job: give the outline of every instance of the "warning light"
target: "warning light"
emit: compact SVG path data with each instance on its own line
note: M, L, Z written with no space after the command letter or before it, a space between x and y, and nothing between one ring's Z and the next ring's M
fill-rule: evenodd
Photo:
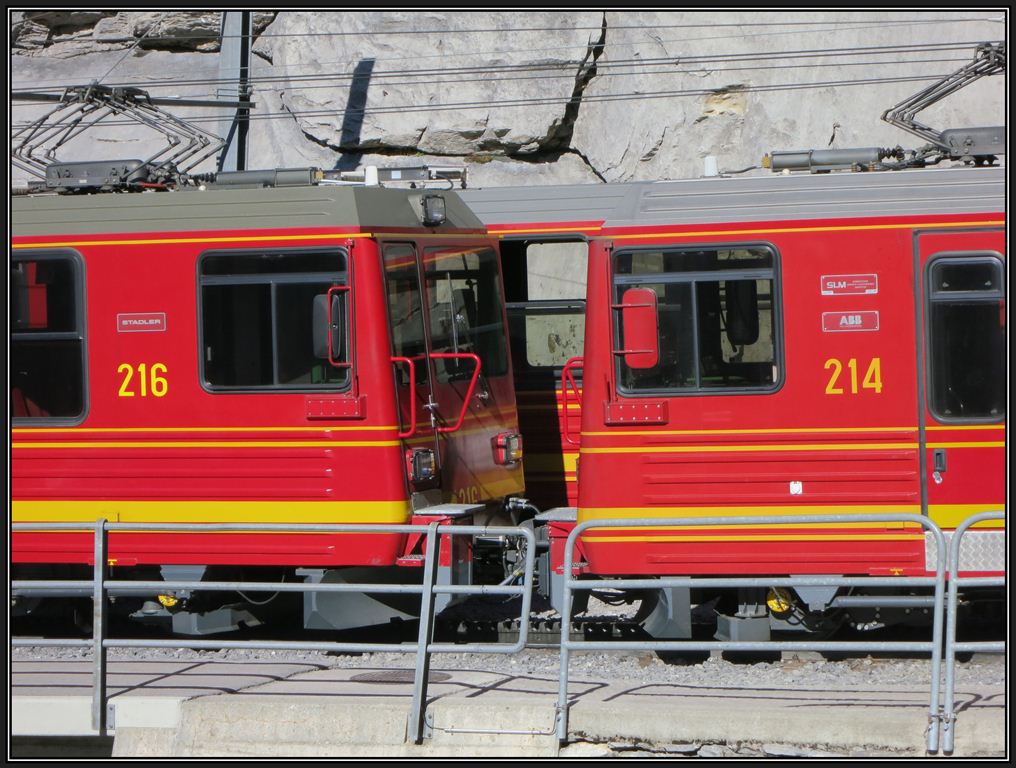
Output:
M511 466L518 463L522 459L523 453L523 443L522 436L517 433L501 433L492 438L492 444L495 463L504 466Z

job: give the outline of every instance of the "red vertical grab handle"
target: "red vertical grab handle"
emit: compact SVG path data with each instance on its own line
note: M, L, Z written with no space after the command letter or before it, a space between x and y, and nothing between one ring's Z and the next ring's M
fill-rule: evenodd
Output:
M569 445L580 446L580 440L574 440L570 434L568 409L569 401L569 383L575 392L575 398L581 410L581 395L572 369L584 367L584 357L576 357L568 360L562 370L562 402L563 410L562 435Z

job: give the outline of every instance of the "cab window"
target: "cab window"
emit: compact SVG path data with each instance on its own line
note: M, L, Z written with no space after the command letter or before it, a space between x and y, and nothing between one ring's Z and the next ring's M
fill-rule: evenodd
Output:
M37 254L27 257L12 256L10 267L10 372L11 412L14 419L28 419L78 421L84 416L86 406L85 363L84 277L81 259L76 253L58 251Z

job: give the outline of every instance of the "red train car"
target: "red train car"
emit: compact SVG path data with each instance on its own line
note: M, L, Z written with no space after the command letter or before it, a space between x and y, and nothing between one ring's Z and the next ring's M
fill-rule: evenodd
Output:
M1005 301L1004 172L994 167L464 191L461 195L326 184L313 172L221 175L217 184L148 194L32 195L13 199L11 275L12 520L64 522L360 522L392 524L473 510L500 511L522 491L545 513L535 521L549 542L543 586L551 592L565 537L577 519L757 516L759 523L730 527L600 529L583 536L581 556L590 577L645 575L917 574L926 572L933 549L920 529L894 524L771 526L766 516L898 512L925 514L947 532L972 513L1005 507ZM283 534L252 531L223 534L115 533L109 551L115 575L210 578L239 571L278 578L371 580L366 574L415 564L417 542L396 534ZM18 532L11 539L15 573L43 566L64 574L86 567L93 554L87 534ZM388 610L330 596L307 600L306 626L333 628L388 621ZM194 601L153 609L182 632L217 631L238 622L236 609ZM965 573L1004 571L1005 530L974 530ZM820 617L833 594L797 590L800 603ZM472 553L461 547L444 562L466 579ZM767 596L737 595L730 614ZM518 450L520 432L527 445L524 473ZM686 631L680 618L664 631Z
M574 520L719 516L758 517L761 522L730 527L592 529L579 540L586 573L600 577L663 574L791 575L810 574L910 575L934 570L933 544L920 528L902 524L766 525L764 516L873 513L925 514L947 533L973 513L1006 508L1006 314L1004 169L957 168L858 173L795 174L632 184L468 190L467 203L502 241L508 299L531 334L514 343L537 350L556 334L535 324L544 308L524 291L548 271L527 269L527 256L537 248L578 241L579 247L551 277L559 280L585 268L583 345L568 368L581 370L581 396L561 397L562 359L548 366L542 389L544 406L556 404L559 413L532 440L522 419L527 445L560 446L561 483L571 481L569 459L579 433L577 497L552 517L552 553ZM961 568L965 573L1004 573L1006 532L1000 524L972 532ZM820 612L832 595L801 592L801 602ZM765 604L764 594L739 596L737 607ZM561 407L581 400L580 419Z
M443 516L453 521L522 490L518 429L497 245L454 193L328 184L307 170L273 174L220 174L217 183L160 192L125 194L30 195L13 198L10 270L11 520L19 522L283 523L405 523ZM419 542L397 534L283 534L252 530L226 533L112 533L109 554L115 575L194 578L260 569L261 578L356 579L353 569L413 566ZM13 533L11 555L16 574L48 563L64 574L91 562L93 549L89 534L47 531ZM195 604L188 612L174 605L174 629L201 633L233 624L236 613L212 615L219 607ZM307 609L307 624L340 627L363 621L330 594ZM454 558L468 567L468 546Z

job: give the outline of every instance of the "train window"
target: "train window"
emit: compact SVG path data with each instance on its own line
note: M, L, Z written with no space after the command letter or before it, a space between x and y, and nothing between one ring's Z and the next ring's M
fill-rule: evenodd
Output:
M586 264L588 256L588 244L584 241L572 242L545 242L531 243L526 250L528 291L527 296L528 302L525 320L525 362L531 368L561 368L569 359L582 355L584 339L586 279Z
M75 254L57 253L34 254L29 258L12 257L10 268L10 365L11 415L18 419L46 419L79 420L85 409L84 356L84 288L81 261Z
M929 264L929 292L928 323L930 382L929 406L933 414L945 420L1000 420L1005 416L1006 374L1004 267L999 257L971 255L934 258Z
M582 355L585 321L585 302L544 300L508 305L508 312L514 360L523 368L534 369L560 369L570 359Z
M614 257L614 304L620 305L624 291L634 287L647 288L656 294L659 334L659 362L649 369L630 369L622 355L617 355L619 389L631 392L676 391L687 393L726 391L773 390L778 383L778 308L776 298L776 256L771 246L645 249L620 251ZM616 349L625 349L619 309L615 311Z
M416 384L424 384L427 380L425 326L423 317L420 281L416 261L416 250L413 245L402 243L385 245L383 253L388 300L388 311L392 337L393 356L409 358L414 361ZM396 367L396 373L402 385L408 385L409 372L401 365Z
M588 242L580 239L564 240L559 238L537 241L528 239L502 240L501 247L513 364L517 378L531 384L546 381L552 386L558 381L561 368L570 358L582 356L584 341L586 280L588 253Z
M486 376L505 375L508 370L504 323L504 313L496 253L490 248L431 248L426 250L424 260L428 312L431 334L432 351L440 353L474 353L481 359L481 372ZM465 361L436 359L435 370L439 381L446 382L454 378L467 378L472 375L473 365Z
M332 249L306 251L267 251L217 252L204 255L199 263L201 318L200 338L203 382L213 390L287 389L336 390L350 384L350 367L335 367L314 348L314 298L327 294L331 287L348 285L346 252ZM347 293L338 293L339 325L348 332ZM331 354L338 362L348 362L348 337Z

